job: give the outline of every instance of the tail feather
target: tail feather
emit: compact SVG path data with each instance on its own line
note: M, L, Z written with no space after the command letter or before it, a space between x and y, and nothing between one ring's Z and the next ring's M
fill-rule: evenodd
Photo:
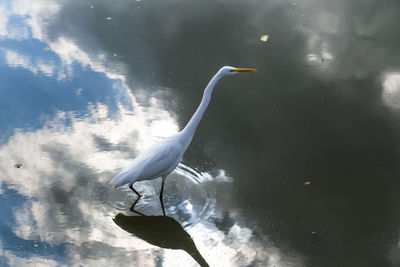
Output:
M110 183L115 189L128 183L129 183L129 177L130 177L129 173L125 172L121 172L121 173L115 176L110 182Z

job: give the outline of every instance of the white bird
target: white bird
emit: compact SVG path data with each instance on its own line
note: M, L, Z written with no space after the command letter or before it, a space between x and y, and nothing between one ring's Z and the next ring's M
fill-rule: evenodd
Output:
M132 212L135 205L141 196L132 186L137 181L150 180L162 177L161 191L159 196L164 216L165 216L163 201L162 203L164 183L168 175L177 167L190 143L197 127L210 101L212 92L217 82L224 76L236 74L240 72L245 72L256 71L256 69L246 68L237 68L228 66L224 66L218 71L210 81L204 91L202 99L200 104L196 111L184 129L172 136L166 138L150 147L135 158L131 164L112 179L110 183L116 188L129 183L129 188L139 196L131 208Z

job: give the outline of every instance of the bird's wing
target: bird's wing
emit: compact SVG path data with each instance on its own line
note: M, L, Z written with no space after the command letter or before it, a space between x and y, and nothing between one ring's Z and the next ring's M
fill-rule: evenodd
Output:
M177 166L175 165L179 160L181 155L180 144L173 142L163 142L151 147L138 157L134 161L131 166L131 169L136 169L137 173L136 174L139 180L144 180L159 177L163 173L171 169L171 171Z
M127 183L131 183L138 180L145 180L159 177L169 171L171 171L178 165L182 152L181 144L174 140L168 139L154 145L149 148L136 157L131 164L115 177L112 179L111 184L117 187Z

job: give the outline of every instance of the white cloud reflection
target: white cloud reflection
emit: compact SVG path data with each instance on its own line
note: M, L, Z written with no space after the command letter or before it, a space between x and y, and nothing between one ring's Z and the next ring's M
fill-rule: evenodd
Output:
M25 0L15 0L13 1L2 1L0 4L0 38L4 38L17 40L21 40L30 38L30 32L33 38L41 40L44 39L44 33L43 24L45 23L46 19L56 15L61 7L59 4L51 0L37 0L33 1ZM28 26L26 27L19 27L17 28L10 24L10 20L16 17L20 19Z
M382 99L385 104L392 107L396 108L400 108L400 72L389 72L384 74L383 73L382 82L383 89L382 94Z
M44 128L31 132L16 132L0 150L0 170L3 174L1 181L20 194L29 197L30 201L26 202L22 209L15 210L16 223L13 230L18 237L28 240L37 240L50 245L71 244L69 248L70 252L77 251L72 262L87 265L102 265L120 263L124 266L126 262L126 253L139 252L145 258L135 260L143 266L156 266L154 257L145 255L153 255L157 252L164 258L165 266L195 266L194 260L182 251L161 250L127 234L116 226L111 219L117 213L116 209L126 210L133 196L120 191L110 191L107 184L112 174L127 164L133 153L126 152L133 146L139 152L160 137L169 135L178 131L178 126L173 116L161 109L154 99L149 107L142 107L135 102L135 98L130 94L133 112L120 104L118 114L111 119L106 105L98 103L91 107L91 115L85 118L76 118L71 114L64 113L48 122ZM217 228L215 224L201 220L187 229L211 266L222 262L232 266L243 266L262 263L266 266L286 266L278 249L268 246L257 238L251 229L243 225L234 224L227 233ZM107 259L103 258L94 259L79 252L83 246L94 245L102 243L113 256ZM206 218L210 216L217 218L221 215L221 211L210 209ZM69 116L72 121L71 126L66 126L62 117ZM13 167L16 162L24 162L23 168L18 169ZM214 180L221 183L206 172L206 181ZM98 142L99 137L109 145L101 146ZM195 204L185 201L186 208L190 205L192 210ZM226 177L223 170L219 175ZM113 149L104 149L108 146Z
M47 20L56 15L62 6L57 2L50 0L37 0L33 1L27 0L16 0L12 2L10 14L19 16L26 17L26 21L30 28L31 29L32 37L36 39L43 40L45 37L44 30L44 26Z
M4 50L5 54L5 58L6 62L9 66L14 68L19 67L25 68L35 74L39 73L39 72L47 76L51 76L54 74L56 66L50 61L46 61L42 59L38 58L39 59L34 59L30 56L24 55L22 55L18 52L7 49Z
M58 266L57 262L51 259L50 259L43 257L32 257L26 258L18 257L7 251L2 248L1 244L0 242L0 247L1 255L6 258L7 258L7 264L9 264L4 266L16 266L20 267L31 266Z
M47 40L48 44L52 51L58 55L62 62L63 70L58 74L58 78L61 79L72 77L73 73L72 66L74 62L78 62L84 67L89 67L92 71L104 73L108 78L112 79L116 79L125 80L125 76L110 71L106 69L106 59L103 54L95 55L90 55L77 46L74 40L61 37L53 41Z
M118 118L113 120L108 117L108 110L105 105L98 103L91 108L91 115L83 119L74 118L72 114L62 114L47 122L47 126L34 132L18 132L9 139L8 143L0 147L0 170L4 172L1 182L18 191L18 193L32 199L24 205L23 210L15 211L16 224L14 228L15 234L23 239L38 239L43 242L53 245L70 242L77 246L85 242L92 241L102 242L112 247L130 248L139 247L143 249L150 248L146 243L137 239L132 240L126 233L117 229L110 216L113 212L109 206L100 205L88 195L86 190L93 190L90 184L99 183L106 187L111 176L118 169L127 164L130 154L120 150L101 150L94 137L101 137L108 141L112 146L123 143L127 148L132 146L138 149L151 143L160 135L170 135L178 130L177 125L173 117L167 112L154 107L143 108L134 103L134 115L123 106L119 106ZM77 194L67 195L70 201L76 202L70 212L64 210L66 203L57 203L58 194L70 192L77 189ZM79 176L81 171L92 180L87 181L88 186L79 186ZM70 116L72 123L69 127L64 125L64 116ZM24 162L23 168L18 169L13 167L13 162ZM71 220L79 221L77 226L71 225ZM56 187L60 192L51 193ZM71 164L83 169L71 168ZM73 218L79 214L80 218ZM113 192L115 196L119 192ZM133 103L134 99L130 94Z
M312 22L308 24L299 24L300 31L307 37L305 56L306 61L318 70L323 71L332 71L336 70L329 67L334 59L332 44L332 38L338 38L339 34L338 34L340 23L338 15L331 11L326 10L324 11L307 14L307 18Z
M57 69L55 74L55 67L53 62L49 62L43 59L37 59L28 54L23 54L7 49L3 50L6 57L6 63L13 67L22 67L27 69L36 74L40 71L48 76L56 75L59 80L70 78L73 76L73 63L78 63L83 67L89 67L92 71L104 73L109 79L119 79L124 81L124 76L106 69L106 59L105 55L101 53L97 54L92 53L88 53L79 48L75 41L72 39L61 36L54 40L50 39L47 35L47 27L51 27L50 21L56 16L62 7L61 3L50 0L39 0L35 1L23 0L16 0L10 4L5 1L0 4L0 38L6 38L9 40L16 40L20 41L25 39L32 38L48 46L46 49L50 49L45 53L55 53L61 61L61 65ZM21 21L22 25L14 26L11 20L17 18Z

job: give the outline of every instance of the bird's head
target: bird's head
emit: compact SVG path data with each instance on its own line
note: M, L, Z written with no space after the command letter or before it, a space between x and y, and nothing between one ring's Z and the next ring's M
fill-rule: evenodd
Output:
M223 75L232 75L243 72L253 72L258 70L251 68L239 68L228 66L224 66L218 71Z

